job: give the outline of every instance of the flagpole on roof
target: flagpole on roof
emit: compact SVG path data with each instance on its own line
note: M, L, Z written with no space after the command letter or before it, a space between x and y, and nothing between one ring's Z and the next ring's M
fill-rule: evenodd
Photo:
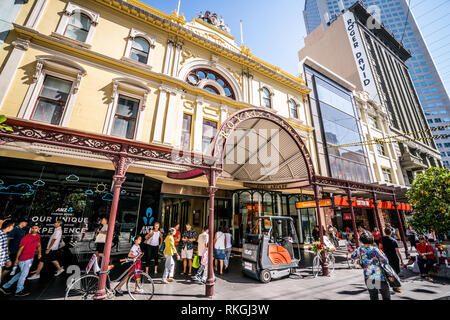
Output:
M241 40L241 46L245 45L244 44L243 31L243 22L244 21L240 20L240 24Z
M179 14L180 8L181 0L178 0L177 13L177 17Z

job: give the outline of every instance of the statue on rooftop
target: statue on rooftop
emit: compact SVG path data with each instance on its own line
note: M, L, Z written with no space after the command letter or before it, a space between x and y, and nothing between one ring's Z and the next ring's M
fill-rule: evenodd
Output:
M206 11L204 15L202 11L201 11L198 16L199 19L220 29L221 30L230 34L231 32L230 28L225 24L222 15L219 20L217 13L211 13L210 11Z

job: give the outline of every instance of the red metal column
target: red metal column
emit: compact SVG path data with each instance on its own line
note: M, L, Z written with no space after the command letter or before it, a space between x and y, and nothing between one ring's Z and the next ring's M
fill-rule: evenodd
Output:
M352 196L352 192L349 187L347 190L348 200L348 201L350 208L352 218L352 222L353 228L354 236L356 247L360 247L359 240L356 224L354 211L353 204Z
M393 195L393 204L395 208L399 225L401 238L405 249L405 254L408 259L410 258L410 256L407 243L406 241L405 232L403 226L402 220L400 216L400 213L398 209L398 204L396 201L396 197L394 193Z
M382 225L380 214L378 207L378 205L379 201L377 200L376 193L374 192L371 194L373 195L374 213L377 223L379 230L382 236L386 235L384 233L384 231Z
M209 193L209 230L208 253L208 271L206 283L205 294L207 298L212 298L214 294L214 272L213 259L214 237L214 215L215 193L218 189L216 186L216 173L214 170L210 170L208 179L209 185L207 189Z
M110 256L113 237L115 224L118 205L121 187L126 178L126 171L133 160L127 157L126 156L127 145L122 147L121 155L112 159L115 169L115 174L113 177L114 188L113 197L108 224L108 229L103 254L98 288L94 299L101 300L106 298L106 284L108 268L110 260Z
M320 242L324 245L322 220L320 212L320 203L319 186L315 184L313 186L316 204L316 210L319 227ZM329 274L328 263L327 265L325 251L322 251L322 271L324 276L328 276Z

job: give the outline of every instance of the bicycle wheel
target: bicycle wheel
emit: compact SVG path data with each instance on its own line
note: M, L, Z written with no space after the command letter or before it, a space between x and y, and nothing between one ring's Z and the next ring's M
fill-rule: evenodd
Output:
M97 291L99 281L99 277L95 275L86 275L81 277L76 280L68 287L66 291L65 300L93 300L94 297Z
M316 277L320 274L322 269L320 257L317 255L316 255L313 260L312 270L313 272L313 276Z
M141 271L137 271L131 276L129 278L127 282L127 289L130 296L133 300L148 300L152 299L154 292L154 284L152 278L146 273Z
M335 258L333 254L329 253L327 256L327 260L329 272L330 274L334 271L335 267Z

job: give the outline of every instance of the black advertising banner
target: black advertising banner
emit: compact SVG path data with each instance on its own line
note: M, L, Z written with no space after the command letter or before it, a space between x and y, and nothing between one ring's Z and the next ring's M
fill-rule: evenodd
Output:
M160 218L159 214L160 198L161 186L161 182L147 177L145 177L144 180L141 200L136 234L147 234L155 222L161 222L157 220Z

